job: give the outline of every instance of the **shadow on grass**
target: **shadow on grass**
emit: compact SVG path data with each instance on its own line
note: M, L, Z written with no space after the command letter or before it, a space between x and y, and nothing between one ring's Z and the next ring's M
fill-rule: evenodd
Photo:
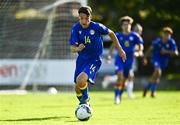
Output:
M31 118L17 119L10 119L0 120L0 122L3 121L15 122L16 121L36 121L49 120L56 120L64 118L67 118L68 119L72 117L65 116L61 116L59 117L47 117L35 118Z
M65 123L69 123L76 122L82 122L78 120L68 120L66 121L65 122Z

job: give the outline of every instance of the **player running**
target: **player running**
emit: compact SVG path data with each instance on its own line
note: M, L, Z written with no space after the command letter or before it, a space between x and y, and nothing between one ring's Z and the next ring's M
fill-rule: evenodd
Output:
M146 95L148 90L151 89L151 97L155 97L155 91L160 80L162 72L168 64L169 60L171 56L178 56L178 50L176 44L174 40L171 36L173 34L173 30L169 27L164 27L163 30L162 38L158 38L154 41L153 41L151 45L145 54L143 60L144 64L147 64L147 58L150 54L152 51L151 57L152 63L154 67L154 71L152 75L146 85L144 89L143 96L144 98Z
M134 71L136 70L137 66L137 58L135 57L142 57L143 55L143 48L144 50L143 46L140 47L142 47L140 52L139 47L140 46L135 46L134 56L134 60L133 65L129 73L128 79L125 81L126 88L128 96L128 97L133 99L135 97L133 93L134 83ZM135 24L134 28L133 26L133 31L135 32L141 36L142 34L143 29L141 25L139 24Z
M133 93L134 83L134 69L135 71L137 67L136 58L135 59L133 64L133 68L130 71L128 79L125 82L125 84L127 92L129 98L133 99L135 97ZM107 88L108 85L112 83L116 83L117 79L118 79L117 75L111 75L113 76L108 75L106 77L105 75L103 82L102 81L102 86L103 88ZM137 23L138 24L135 24L133 28L132 28L134 32L138 33L141 37L143 29L141 25ZM143 52L138 50L138 46L136 46L135 49L134 56L137 57L141 57L143 56Z
M88 88L89 83L94 84L94 80L95 76L101 65L101 57L103 49L103 41L101 35L105 35L108 34L114 43L118 51L118 52L124 62L126 59L126 55L118 41L117 37L116 36L113 31L112 31L102 24L95 22L91 21L91 15L92 9L88 6L84 6L86 7L82 7L78 10L79 16L79 22L78 22L72 27L71 36L69 41L71 46L71 51L75 53L79 53L76 61L76 67L74 77L74 82L76 83L75 88L76 95L80 102L80 104L84 104L88 103L89 99Z
M124 90L125 85L125 81L128 79L131 68L132 70L132 66L134 59L135 45L139 46L138 47L138 50L142 52L143 46L143 41L141 37L136 33L131 31L131 26L133 22L133 20L132 18L128 16L125 16L121 18L120 21L122 25L122 32L116 33L116 35L120 43L120 44L125 52L126 52L127 59L124 63L123 61L119 56L119 55L116 56L115 61L115 71L118 77L117 82L115 85L115 100L114 98L115 104L119 104L121 101L121 97ZM110 48L109 55L109 59L111 58L112 52L114 47L113 46Z

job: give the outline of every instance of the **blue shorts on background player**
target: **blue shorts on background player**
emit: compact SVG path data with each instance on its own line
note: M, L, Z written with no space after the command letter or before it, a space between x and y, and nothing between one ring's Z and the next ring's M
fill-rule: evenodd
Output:
M95 76L101 65L101 57L103 49L103 42L101 34L102 35L106 35L108 34L116 46L120 55L124 61L126 58L125 52L123 50L120 45L116 36L113 31L112 31L102 24L95 22L91 21L91 15L92 9L88 6L84 6L86 7L82 7L78 10L79 16L79 22L73 25L71 32L71 36L69 41L71 46L71 51L75 53L79 53L76 61L76 67L74 77L75 86L75 90L77 97L79 100L80 104L83 104L88 103L89 99L88 88L89 83L94 84L94 80Z
M154 67L154 71L152 75L144 88L143 95L143 97L145 97L147 93L148 90L151 89L151 97L155 97L155 91L159 82L160 82L160 79L162 72L166 67L167 66L171 56L177 56L178 54L178 50L175 42L173 38L171 38L172 33L173 35L173 30L169 27L164 27L163 30L162 38L158 38L154 41L153 41L151 45L145 54L144 57L143 62L144 60L144 64L147 64L147 58L152 52L151 56L151 60Z
M118 77L117 82L116 81L114 92L115 92L115 96L114 100L115 104L119 104L121 101L121 97L124 90L125 85L125 81L127 80L130 73L130 71L132 68L132 66L134 59L135 46L137 45L138 47L138 51L142 51L143 47L143 41L140 35L136 33L131 31L131 26L133 22L133 20L132 18L128 16L125 16L120 19L120 20L122 24L122 32L120 32L116 33L117 39L118 37L119 42L123 49L126 53L127 58L125 62L118 56L120 55L116 55L115 62L115 71ZM111 57L112 53L114 47L112 46L111 46L108 57Z

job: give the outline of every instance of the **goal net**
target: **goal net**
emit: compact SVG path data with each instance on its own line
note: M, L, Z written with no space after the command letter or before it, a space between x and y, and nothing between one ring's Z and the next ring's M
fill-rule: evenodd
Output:
M78 11L79 7L87 4L87 0L21 0L0 0L0 84L1 88L12 87L17 86L21 89L27 89L27 86L33 86L34 89L37 89L37 86L58 86L62 85L73 86L73 80L74 60L75 56L70 51L70 47L68 42L72 25L77 21Z

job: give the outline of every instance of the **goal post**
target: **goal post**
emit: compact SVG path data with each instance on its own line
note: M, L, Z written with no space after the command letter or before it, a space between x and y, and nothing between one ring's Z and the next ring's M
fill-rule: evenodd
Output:
M27 85L33 85L35 89L37 85L72 85L73 79L74 61L75 55L70 52L70 47L68 42L72 25L77 21L78 11L79 7L83 5L87 5L87 0L22 0L18 1L10 0L0 2L0 85L19 85L21 89L26 89ZM11 71L8 67L15 66L16 68Z

